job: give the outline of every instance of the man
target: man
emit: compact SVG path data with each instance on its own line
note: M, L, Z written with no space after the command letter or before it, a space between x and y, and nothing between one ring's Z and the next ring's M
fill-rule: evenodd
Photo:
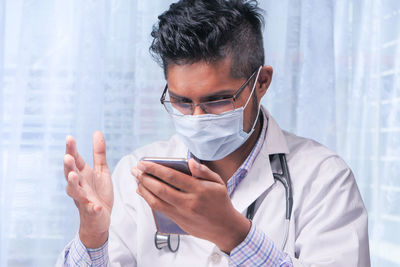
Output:
M269 87L273 71L271 66L264 66L264 54L262 36L262 17L256 3L242 0L181 0L160 16L158 24L153 30L151 50L163 66L167 82L161 100L175 125L178 134L167 141L157 142L139 149L121 160L113 173L112 182L106 162L104 137L100 132L95 132L93 146L94 166L93 171L79 155L73 138L68 136L64 164L68 195L74 199L80 215L79 235L68 245L60 256L58 264L70 266L307 266L351 266L366 267L370 266L367 229L367 215L351 171L339 157L318 143L282 131L266 109L260 107L260 102ZM160 212L172 219L187 235L180 235L179 251L173 252L166 247L157 249L153 235L157 230L151 210ZM189 158L190 175L150 162L139 160L143 157ZM286 159L291 179L284 188L274 177L275 169L284 170ZM289 215L290 223L285 226Z

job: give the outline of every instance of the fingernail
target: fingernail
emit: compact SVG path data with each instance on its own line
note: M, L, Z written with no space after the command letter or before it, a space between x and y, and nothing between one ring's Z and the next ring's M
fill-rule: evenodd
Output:
M194 159L193 159L195 163L195 168L199 170L201 170L201 166L199 162L200 161L198 161Z
M135 168L132 168L131 172L133 176L137 177L139 175L139 171Z
M145 172L145 166L140 162L138 162L137 167L140 171Z
M195 168L198 169L200 168L199 162L193 158L188 161L192 161L195 163L193 163Z

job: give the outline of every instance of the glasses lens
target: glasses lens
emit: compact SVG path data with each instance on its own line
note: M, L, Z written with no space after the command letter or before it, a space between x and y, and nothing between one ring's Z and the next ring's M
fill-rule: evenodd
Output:
M207 102L200 104L204 110L206 112L210 114L219 114L225 112L230 111L234 109L234 105L233 104L232 99L223 99L225 100L220 100Z
M179 102L164 101L164 105L167 111L172 114L179 115L191 115L192 113L192 105L191 103Z
M176 110L177 110L181 113L187 115L192 113L192 105L191 103L179 102L171 102L172 107Z

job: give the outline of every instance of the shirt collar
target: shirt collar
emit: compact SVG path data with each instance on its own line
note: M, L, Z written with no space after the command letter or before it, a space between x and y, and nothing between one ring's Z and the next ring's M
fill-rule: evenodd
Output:
M261 109L262 119L261 121L262 125L262 129L260 134L252 150L249 155L239 168L232 176L228 181L227 184L228 191L229 195L232 195L236 187L245 177L252 166L254 162L255 159L263 146L267 129L268 123L268 119L264 113L263 109Z

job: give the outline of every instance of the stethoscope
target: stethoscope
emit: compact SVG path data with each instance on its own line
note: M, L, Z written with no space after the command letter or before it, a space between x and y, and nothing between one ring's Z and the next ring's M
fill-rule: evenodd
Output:
M284 250L287 242L288 236L293 203L293 195L290 176L285 154L274 154L269 156L271 164L275 156L278 156L280 161L281 171L280 173L273 173L274 179L282 183L285 189L286 208L285 219L285 228L284 237L281 249ZM156 231L154 239L155 245L157 249L161 249L167 247L171 252L175 252L179 249L180 241L180 234L163 234ZM248 208L246 214L247 219L252 221L254 217L257 198Z

